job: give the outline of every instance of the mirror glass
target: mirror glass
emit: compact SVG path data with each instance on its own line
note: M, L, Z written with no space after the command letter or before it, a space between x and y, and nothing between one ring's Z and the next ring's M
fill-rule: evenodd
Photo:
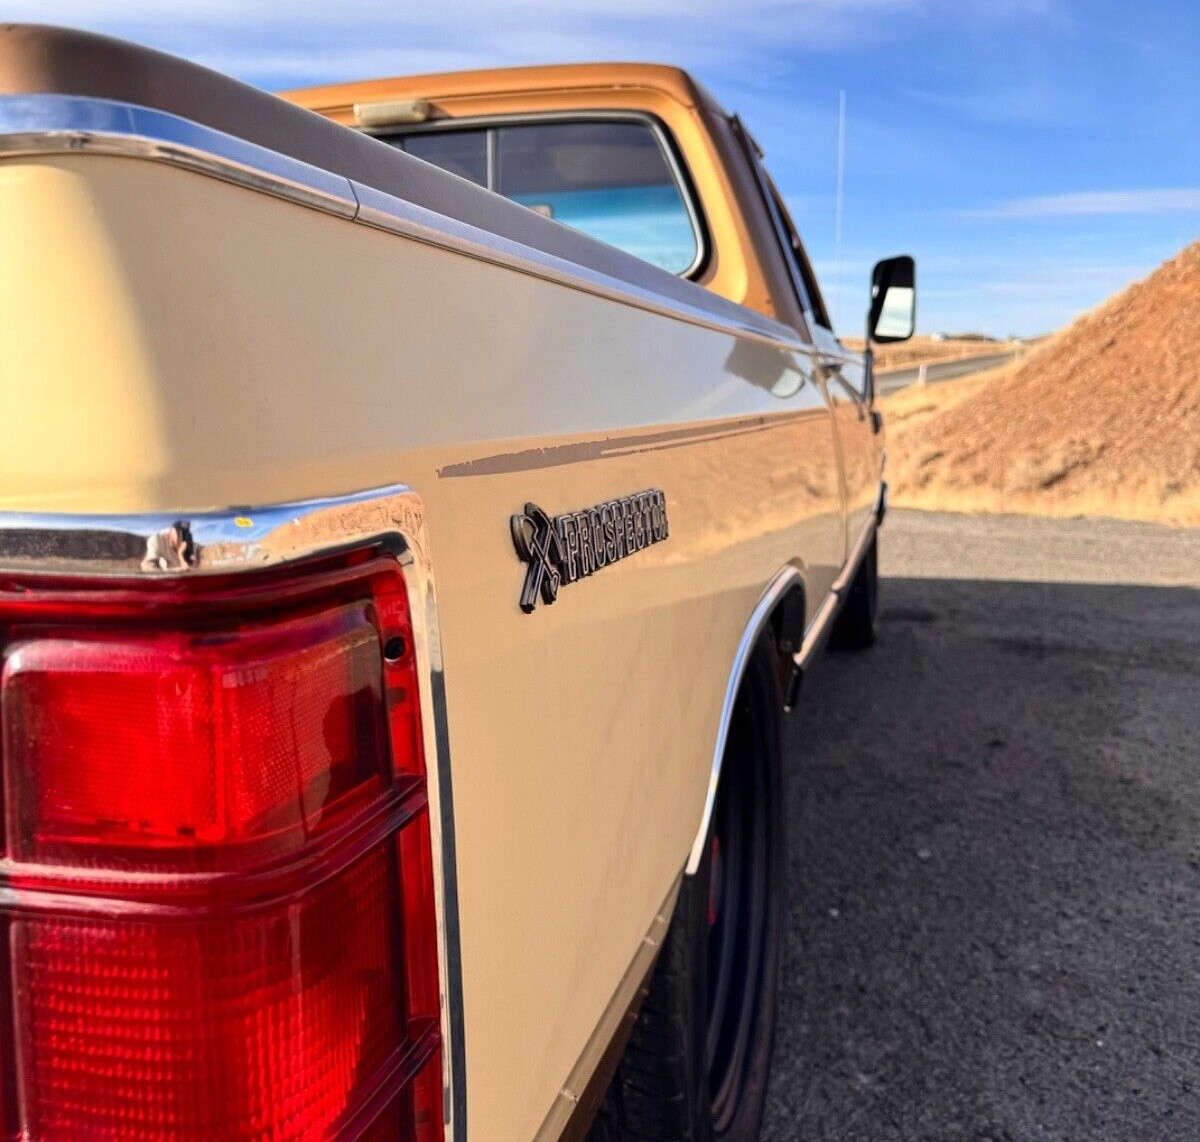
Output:
M913 288L893 286L886 291L883 301L881 312L876 324L875 333L877 338L908 339L914 331L915 292Z
M915 329L916 289L915 262L911 256L902 255L882 260L875 265L872 276L871 301L867 332L868 338L881 342L903 341L911 337Z

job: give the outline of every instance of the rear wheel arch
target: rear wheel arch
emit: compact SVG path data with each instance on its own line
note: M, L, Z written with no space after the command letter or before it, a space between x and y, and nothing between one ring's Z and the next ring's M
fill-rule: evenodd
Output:
M792 668L792 657L798 650L803 639L806 611L807 591L802 569L790 562L778 571L760 597L749 617L735 651L723 697L704 807L684 871L688 875L695 875L699 869L715 807L715 801L736 703L747 668L764 632L769 634L779 671L781 695L787 693L786 678ZM789 649L794 640L795 648Z

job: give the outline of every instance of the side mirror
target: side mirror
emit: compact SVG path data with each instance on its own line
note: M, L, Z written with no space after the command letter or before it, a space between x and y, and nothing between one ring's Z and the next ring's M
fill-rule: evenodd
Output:
M867 326L867 340L881 343L904 342L913 335L915 328L916 298L915 283L915 260L910 256L902 255L880 261L875 265L872 276L871 302Z

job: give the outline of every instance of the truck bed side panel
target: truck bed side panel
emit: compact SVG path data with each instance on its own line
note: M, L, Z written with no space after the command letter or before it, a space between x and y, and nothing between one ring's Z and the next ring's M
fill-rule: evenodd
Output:
M786 564L802 568L814 609L842 558L844 521L828 404L806 357L480 261L189 172L135 159L85 155L0 161L0 508L24 511L173 512L324 497L403 481L427 504L441 612L455 789L471 1135L480 1142L512 1142L537 1130L684 863L701 816L720 705L737 641L764 586ZM524 571L509 536L509 516L531 500L555 515L654 487L666 493L671 537L562 590L556 605L523 615L517 604Z

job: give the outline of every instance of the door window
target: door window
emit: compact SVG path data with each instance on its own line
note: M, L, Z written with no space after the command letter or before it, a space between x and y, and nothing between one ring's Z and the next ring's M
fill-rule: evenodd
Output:
M703 251L698 217L661 132L651 122L607 119L500 123L483 127L423 129L385 139L393 145L672 273L686 276L698 269Z

